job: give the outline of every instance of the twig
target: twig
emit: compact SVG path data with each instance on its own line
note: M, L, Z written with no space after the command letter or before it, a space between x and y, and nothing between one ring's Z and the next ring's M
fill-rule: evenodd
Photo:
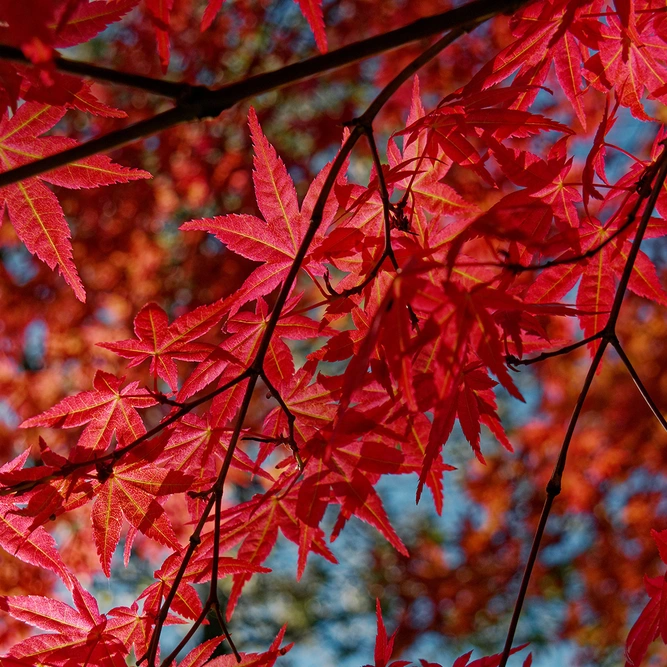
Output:
M534 537L510 623L499 667L506 667L528 586L539 550L544 530L555 498L560 494L568 451L584 402L608 344L616 339L615 329L629 280L647 227L660 192L667 176L667 150L663 143L663 151L654 164L650 165L641 181L638 189L640 199L648 198L622 274L615 295L607 323L600 333L601 342L593 358L577 401L551 477L547 485L545 502Z
M394 270L398 271L399 267L393 249L391 241L391 227L389 194L374 136L371 126L363 126L356 120L348 125L359 126L368 140L378 180L379 188L383 211L384 241L384 248L381 255L375 263L362 282L355 286L338 292L331 286L328 270L323 277L330 295L343 298L360 294L367 285L374 280L380 270L382 265L387 257L391 262Z
M512 355L507 355L506 360L507 364L512 366L529 365L541 362L547 359L567 354L597 339L602 337L603 333L599 332L588 337L576 342L553 351L544 352L534 357L526 359L520 359Z
M622 347L618 339L615 336L611 341L612 345L625 365L639 391L650 409L663 428L667 431L667 422L655 402L646 388L628 357Z
M178 99L196 87L189 84L169 81L111 69L84 62L76 61L60 57L56 57L51 61L58 71L94 79L100 81L127 86L169 98ZM4 45L0 45L0 59L11 61L28 66L33 66L32 62L27 58L19 48Z
M260 374L262 380L268 389L271 395L277 401L287 420L288 426L288 443L295 457L300 471L303 471L303 461L300 455L295 436L295 431L294 427L296 418L285 402L280 393L269 379L263 369Z
M182 579L196 547L201 540L200 535L213 507L213 499L218 492L222 493L235 450L241 436L242 428L247 415L258 378L263 374L263 363L282 312L308 250L322 222L325 206L340 171L356 143L364 134L358 125L347 138L333 162L313 208L311 219L288 273L282 285L261 339L254 360L247 370L249 381L237 415L234 430L222 466L212 490L212 494L190 539L190 545L182 561L169 594L161 606L151 639L148 657L148 667L154 667L160 635L175 595L175 589ZM444 36L400 72L379 94L360 119L365 123L371 124L376 115L399 87L416 71L462 34L463 30L454 30Z

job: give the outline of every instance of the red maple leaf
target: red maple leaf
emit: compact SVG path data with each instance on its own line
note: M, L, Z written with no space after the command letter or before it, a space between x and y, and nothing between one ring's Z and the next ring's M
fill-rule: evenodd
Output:
M293 182L283 162L262 132L255 111L251 106L249 113L249 123L255 152L253 178L257 203L264 220L251 215L235 214L187 222L180 227L185 230L204 230L213 234L232 251L249 259L263 263L248 276L243 285L235 294L236 302L231 311L232 315L246 302L268 294L285 279L294 261L299 246L307 230L315 200L328 170L327 166L313 182L300 209ZM323 276L325 269L321 262L314 259L314 253L335 213L335 206L327 206L322 223L308 254L301 264L302 269L312 274Z
M32 636L12 646L10 656L30 664L50 664L54 665L79 664L91 667L125 667L125 657L130 650L107 630L107 617L100 614L95 598L77 583L72 590L74 608L58 600L37 596L0 596L0 608L17 619L51 633Z
M207 306L203 306L178 318L170 326L166 312L157 304L152 302L144 306L137 314L134 320L134 331L138 340L132 339L108 343L98 343L99 346L112 351L123 357L131 359L129 367L136 366L150 358L150 372L154 378L161 377L174 392L178 387L178 371L174 360L195 361L203 361L213 349L211 345L192 342L206 333L223 317L228 305L227 301L223 300Z
M239 663L236 656L232 654L225 655L214 659L206 664L207 667L273 667L277 659L291 650L293 643L280 647L287 627L283 626L267 651L262 653L239 653L241 660Z
M152 448L148 445L139 450L135 450L124 463L116 464L111 469L102 468L98 470L99 487L95 489L95 498L91 512L94 540L103 570L109 578L111 559L120 538L123 516L135 529L164 545L178 550L179 545L168 517L157 498L185 492L193 488L193 476L146 462L146 456L141 453Z
M527 301L537 303L561 299L581 280L577 296L577 305L581 312L579 318L585 335L590 336L601 330L606 324L615 294L617 281L623 271L630 250L632 229L618 235L620 220L616 217L605 225L593 218L584 219L579 230L582 252L598 247L602 248L590 258L545 269L528 289L524 297ZM667 294L662 286L653 261L640 250L631 272L628 288L638 295L667 306ZM664 225L654 225L646 236L663 236L667 231ZM577 254L571 250L558 257L564 260Z
M85 292L73 261L69 228L57 198L37 177L4 187L0 192L0 202L7 207L10 219L19 237L31 253L35 254L51 268L58 267L65 280L73 289L78 299L85 302ZM65 109L36 103L26 103L9 119L6 115L0 122L0 171L6 171L76 145L74 140L59 136L38 137L51 128L65 115ZM40 179L52 184L68 188L89 188L151 177L149 173L135 169L129 169L116 164L105 156L97 155L68 165L41 175Z
M66 398L42 414L24 421L20 426L26 428L41 426L67 428L89 424L80 437L76 450L72 453L71 460L79 460L89 457L94 451L104 451L109 447L114 432L118 443L122 446L136 439L146 432L144 424L136 409L150 407L158 403L147 390L140 388L138 382L133 382L120 389L125 377L119 378L103 371L98 371L93 381L94 390L79 393Z
M387 633L382 616L382 612L379 599L376 599L377 634L376 639L374 657L374 667L385 667L387 666L393 652L393 647L398 631L398 627L391 636L387 636ZM410 664L410 661L404 660L392 662L390 667L404 667ZM364 667L371 667L369 664Z

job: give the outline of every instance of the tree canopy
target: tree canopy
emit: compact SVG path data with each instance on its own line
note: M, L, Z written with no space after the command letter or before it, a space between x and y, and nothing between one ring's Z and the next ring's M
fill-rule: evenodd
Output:
M310 603L302 621L276 610L287 596L272 589L280 545L288 545L290 591L325 587L338 567L375 617L375 667L409 666L414 645L438 632L441 646L475 647L454 660L429 655L418 664L468 667L544 664L550 646L566 647L574 664L659 664L667 655L667 430L665 245L667 204L667 11L657 0L479 0L444 3L385 0L0 0L0 548L0 664L10 667L141 667L301 664L297 646L318 613ZM276 627L262 647L254 642L245 606L265 606ZM373 538L346 541L349 524L370 526ZM345 596L330 589L321 597L333 609ZM108 605L103 582L120 593Z

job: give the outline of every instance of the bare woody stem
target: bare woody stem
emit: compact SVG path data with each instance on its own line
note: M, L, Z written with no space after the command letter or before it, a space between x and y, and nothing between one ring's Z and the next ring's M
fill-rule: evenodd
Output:
M663 151L655 163L649 167L645 173L646 177L639 184L639 197L642 201L648 197L642 216L617 288L607 324L600 333L600 343L591 363L575 406L552 474L546 488L546 498L534 537L510 623L499 667L505 667L510 654L514 637L532 573L539 551L542 538L554 500L561 492L563 476L570 444L587 395L603 357L606 347L617 339L615 330L625 294L644 235L660 192L667 176L667 149L663 146Z
M526 365L530 365L544 361L548 359L567 354L602 337L603 333L598 331L598 333L571 344L555 350L542 353L534 357L525 359L521 359L509 354L506 358L506 363L512 366Z
M201 86L183 88L183 84L156 81L150 85L156 93L168 95L178 100L174 108L148 119L69 149L0 174L0 188L99 153L111 150L185 122L214 117L242 101L342 67L418 40L450 30L469 31L481 23L503 12L513 12L527 0L474 0L467 4L433 16L423 18L401 28L345 46L332 52L298 62L274 71L249 77L214 90ZM76 67L77 73L83 75L84 64L58 59L55 64L62 69ZM95 68L89 74L103 81L104 68ZM121 72L109 73L107 80L120 84ZM131 75L124 83L128 85L140 84L139 78ZM379 101L378 110L368 109L368 117L374 117L385 102Z
M84 62L76 61L60 57L55 57L52 62L56 69L61 72L93 79L97 81L127 86L165 97L178 99L194 87L185 83L181 83L124 72ZM23 65L32 66L32 62L27 58L19 48L4 45L0 45L0 59L14 62Z
M667 421L663 415L639 376L632 363L623 349L618 339L614 337L611 341L611 343L626 367L633 380L644 400L655 416L663 428L667 431Z
M307 252L321 224L326 204L341 170L356 143L364 134L363 126L370 126L382 107L398 89L406 81L420 68L466 31L460 29L451 31L441 38L399 73L379 94L360 119L360 123L353 130L340 149L329 170L313 209L311 220L280 290L253 361L247 371L249 380L236 419L235 425L225 457L211 494L193 534L169 593L160 609L151 640L148 655L148 667L154 667L161 631L178 588L196 548L201 541L201 533L214 505L217 495L221 497L235 450L240 439L243 424L246 418L257 381L264 373L263 364L281 314Z
M385 260L389 258L395 271L399 268L392 246L391 239L390 203L388 190L372 128L372 126L363 126L359 125L367 137L371 151L372 158L376 171L383 211L384 238L385 242L384 248L380 256L366 276L358 285L338 292L329 283L328 271L325 275L325 282L328 290L332 296L345 297L360 294L367 285L375 279Z

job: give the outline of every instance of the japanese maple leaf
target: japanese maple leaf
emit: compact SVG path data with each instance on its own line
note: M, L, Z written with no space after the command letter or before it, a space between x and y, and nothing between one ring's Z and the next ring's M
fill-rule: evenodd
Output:
M119 378L103 371L97 371L93 383L94 389L65 398L56 405L40 415L24 421L20 426L26 428L39 426L48 427L69 428L88 424L79 439L76 451L72 455L72 460L83 457L88 458L93 451L104 451L109 447L114 431L118 442L122 446L138 438L146 432L144 424L136 409L156 405L157 401L144 389L139 387L139 382L133 382L120 389L125 377Z
M134 455L126 463L114 465L110 470L103 469L98 472L98 477L103 484L95 491L96 496L91 511L94 540L104 573L109 577L111 559L120 538L123 516L136 529L165 546L178 549L179 545L168 517L163 508L156 498L184 492L192 488L193 477L180 471L163 468L153 464L148 464L138 455Z
M265 220L247 214L234 214L206 219L190 221L180 227L185 230L203 230L212 233L233 252L263 264L254 270L235 294L236 302L231 311L231 316L246 302L267 294L277 287L286 277L295 259L297 251L308 227L315 201L329 167L324 169L313 182L300 210L293 182L284 164L262 132L255 111L251 106L249 113L249 124L255 152L253 178L257 203ZM313 252L333 218L335 207L329 206L325 208L324 217L310 250L300 266L307 272L324 275L324 266L313 258Z
M523 84L527 86L512 104L513 108L526 109L533 103L538 92L544 83L553 62L558 81L583 127L586 128L586 112L583 104L582 89L582 61L589 52L580 42L578 28L582 14L588 11L589 4L581 0L556 0L548 3L531 3L516 14L513 23L513 33L518 39L509 45L477 72L465 89L469 90L480 90L499 83L516 72L513 88Z
M494 157L505 175L518 185L526 187L522 191L510 193L503 200L516 202L518 196L524 200L537 201L541 207L548 206L558 222L564 223L568 227L579 227L579 217L575 203L582 199L576 187L565 183L565 179L572 167L573 160L567 157L566 138L560 140L551 148L547 160L543 160L528 152L508 148L489 135L485 135L485 140L492 149ZM535 225L524 219L531 216L528 212L523 215L517 210L514 215L515 226L535 242L544 238L535 239L537 229L543 230L536 235L543 237L549 230L550 225L543 222L543 213L539 212L538 218L543 223ZM489 228L485 233L494 233Z
M12 646L9 655L28 664L68 665L77 664L93 667L122 667L126 666L125 657L130 650L108 631L106 616L100 614L95 598L77 583L72 592L75 608L58 600L37 596L0 596L0 608L19 620L52 633L32 636Z
M68 588L72 588L72 577L62 559L52 536L42 526L34 527L32 517L20 515L12 500L3 496L0 500L0 546L6 551L27 563L48 569L57 574ZM29 449L13 460L0 467L0 475L5 476L15 472L20 472L30 453ZM13 482L10 477L9 484Z
M239 559L257 567L268 557L276 542L279 529L287 539L298 545L300 550L299 576L303 570L306 554L310 551L319 554L334 564L338 562L325 544L323 531L317 527L306 544L301 542L301 533L305 526L297 515L299 511L298 500L299 483L292 487L286 496L279 483L265 494L254 496L252 500L223 511L219 549L226 551L242 541L237 554ZM246 573L236 574L228 602L226 617L230 618L238 601L243 587L252 576L246 569Z
M91 90L91 83L74 76L56 71L50 60L56 53L54 48L69 47L91 39L110 24L118 20L137 4L139 0L111 0L107 2L89 2L85 0L32 0L28 2L3 2L0 7L0 43L18 45L30 60L40 63L40 67L26 67L17 63L2 63L0 77L3 81L5 90L0 97L0 113L4 113L7 106L16 109L18 99L74 108L98 115L113 117L127 117L125 112L109 107L98 100Z
M652 22L644 18L640 23L633 10L626 18L626 25L612 12L606 22L591 22L590 31L596 36L590 41L590 45L599 50L586 63L586 75L592 85L605 92L613 87L621 104L629 108L633 116L641 120L648 121L653 120L646 113L641 101L646 88L652 97L662 98L667 90L667 67L665 66L664 37L655 30Z
M184 657L182 661L178 663L178 667L203 667L207 662L221 642L225 639L224 635L209 640L200 644Z
M137 4L139 0L109 0L105 2L85 2L81 0L32 0L28 2L4 2L0 7L0 40L4 44L13 44L21 47L28 58L34 62L48 60L53 54L53 48L68 47L88 41L112 23L118 20Z
M377 630L374 657L374 667L387 667L389 661L393 652L393 646L398 631L398 627L391 636L387 636L387 633L382 616L382 612L380 604L380 600L376 598ZM393 662L390 667L405 667L410 664L410 661L402 660ZM364 667L371 667L369 664Z
M170 13L173 8L174 0L146 0L146 7L155 29L159 57L163 72L167 72L170 56L170 45L168 32L170 21Z
M419 135L400 152L393 140L389 142L387 152L389 163L392 168L403 163L408 171L413 170L412 174L397 182L396 185L401 188L408 188L414 206L422 206L433 216L456 216L457 222L461 217L464 221L478 213L478 206L464 200L452 187L443 182L453 162L444 152L433 162L422 158L425 146L425 136ZM411 106L406 125L411 126L426 115L421 101L418 77L414 77ZM450 224L456 224L453 220Z
M298 370L291 378L287 378L277 386L283 400L290 411L295 417L294 432L298 446L303 445L321 429L331 423L336 413L336 407L333 402L330 390L321 384L319 380L313 381L315 364L309 361L303 368ZM273 437L286 436L288 432L287 423L284 411L279 406L265 418L263 433Z
M52 269L56 266L79 300L85 301L85 292L73 261L69 229L62 210L56 197L39 179L58 186L77 189L94 187L150 177L149 173L139 170L126 168L115 164L105 156L97 155L54 170L35 178L27 179L0 189L0 203L7 207L10 219L19 237L31 253L35 254ZM38 137L53 126L65 115L65 108L26 102L10 119L6 115L0 122L0 171L6 171L76 145L74 140L58 136Z
M626 667L635 667L640 665L651 643L659 636L667 644L667 574L651 578L645 577L645 587L650 599L631 629L626 640ZM667 531L660 531L652 530L651 534L658 548L661 560L667 564Z
M217 477L216 460L222 463L227 453L231 434L229 430L216 427L211 422L212 416L208 412L205 418L193 414L185 415L177 424L163 448L157 460L162 466L194 476L194 483L200 487L211 486ZM248 475L257 475L272 483L273 479L267 472L257 466L246 453L237 447L232 456L231 469L242 471ZM206 499L196 494L195 498L188 495L187 502L193 521L197 521L202 511L202 505L206 505Z
M560 299L568 293L581 277L577 298L577 305L581 311L579 318L585 336L590 336L600 331L606 323L615 296L617 280L621 275L626 264L631 245L630 232L614 236L620 223L618 217L610 224L604 225L594 218L585 218L580 229L581 249L585 251L605 245L589 259L577 262L567 263L544 270L525 293L525 301L538 303ZM644 252L639 251L630 276L628 288L636 294L667 306L667 294L661 284L654 263ZM667 231L664 225L653 225L645 236L650 237L663 236ZM573 255L572 250L562 254L560 258L565 259Z
M305 525L315 528L322 519L327 505L333 501L341 506L340 513L331 533L331 542L335 541L349 519L353 515L377 529L397 551L407 556L407 549L393 528L380 498L373 485L377 480L377 471L396 472L403 459L401 452L380 443L370 442L366 443L352 442L345 447L329 447L324 443L314 442L310 449L311 454L307 460L305 481L295 488L298 492L297 515ZM368 467L375 472L367 473ZM349 418L350 410L345 417Z
M636 667L640 665L650 645L658 636L662 636L663 642L667 636L665 629L667 625L667 619L665 612L667 605L667 575L649 578L645 577L645 587L650 599L628 634L625 653L626 659L625 667Z
M166 312L157 304L152 302L144 306L134 318L134 329L137 340L132 339L110 343L98 343L99 346L112 351L123 357L131 359L129 367L136 366L150 358L150 371L153 376L162 378L174 392L178 388L178 371L174 360L203 361L211 351L212 345L192 342L212 328L224 316L227 305L223 300L207 306L203 306L178 318L170 326Z
M184 551L178 551L169 556L162 565L154 574L157 581L145 589L139 597L144 600L144 613L157 614L162 600L170 591L177 577L180 582L171 609L186 618L195 619L199 617L202 607L198 593L191 584L210 581L212 573L213 550L215 549L214 532L210 531L201 535L201 544L193 558L189 560L182 577L179 573L183 558ZM249 562L233 558L220 556L218 560L218 574L220 578L231 575L262 573L270 572L271 570ZM218 552L227 549L224 545L218 544Z
M543 131L558 131L569 135L574 132L567 126L541 115L507 107L518 94L513 88L506 88L465 95L455 94L445 99L449 104L443 104L417 120L397 134L406 136L407 147L421 135L425 133L424 150L428 158L437 159L442 154L459 165L473 170L494 187L495 181L484 165L485 157L480 156L477 149L468 138L478 136L483 140L487 134L499 140L509 137L523 138L532 136Z
M486 656L475 660L473 662L469 662L473 652L469 652L457 658L451 667L497 667L500 663L502 654L500 653L490 656ZM532 654L528 654L523 663L523 667L531 667L532 663ZM529 644L524 644L510 650L510 656L524 649ZM439 667L423 660L420 660L422 667Z

